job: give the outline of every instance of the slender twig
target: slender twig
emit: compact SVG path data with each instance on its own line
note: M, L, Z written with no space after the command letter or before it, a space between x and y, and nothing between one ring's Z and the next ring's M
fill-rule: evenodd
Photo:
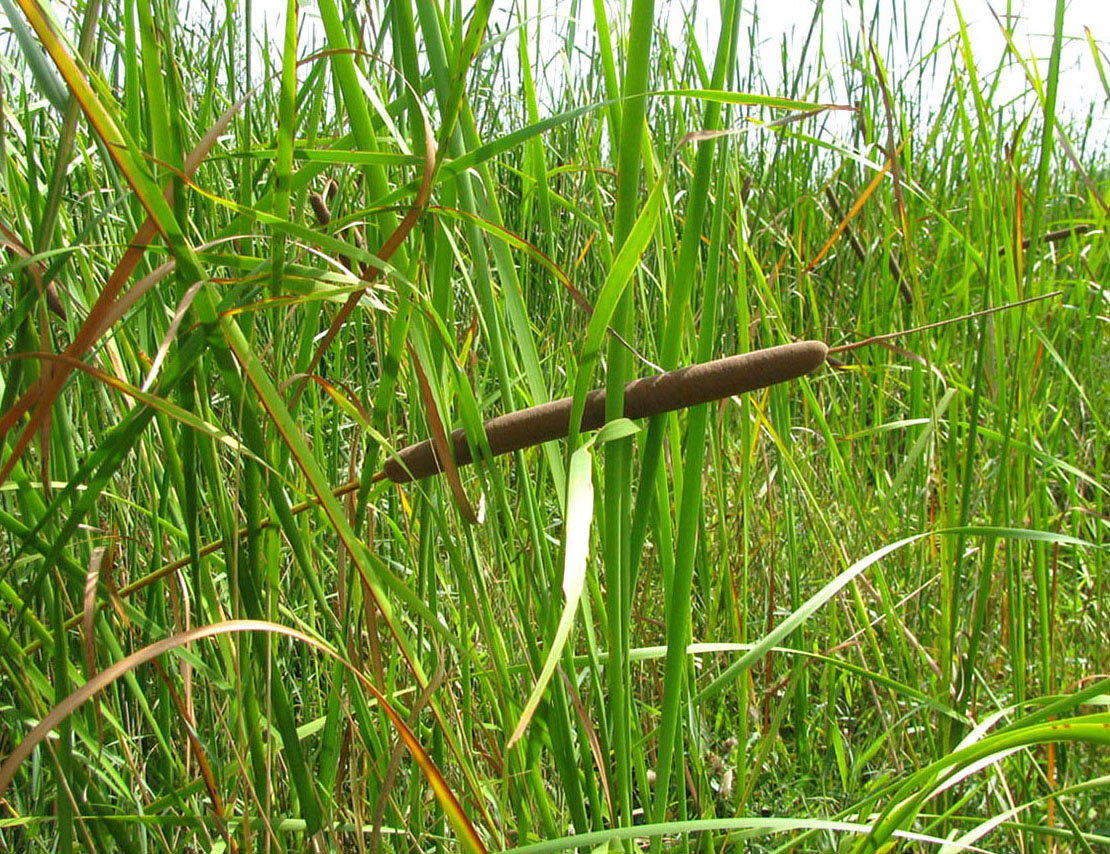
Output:
M1049 293L995 307L974 312L955 318L948 319L905 330L870 337L857 342L837 346L829 349L828 354L832 354L850 351L869 345L894 339L908 335L974 319L1040 301L1061 296L1064 291L1054 291Z
M1061 241L1071 236L1081 236L1091 231L1095 227L1089 223L1079 223L1072 226L1051 231L1044 234L1037 238L1040 242L1049 243ZM1036 238L1023 238L1021 245L1023 249L1028 249L1033 243ZM999 248L999 255L1004 254L1010 247L1004 246Z

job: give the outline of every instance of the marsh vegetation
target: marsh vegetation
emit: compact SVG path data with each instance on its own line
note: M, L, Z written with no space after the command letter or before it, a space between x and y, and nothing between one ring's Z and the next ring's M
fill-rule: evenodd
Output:
M871 2L831 33L819 5L783 50L772 85L751 11L725 0L710 42L691 39L700 17L640 0L592 20L525 5L315 2L316 38L294 14L264 50L238 2L184 20L172 2L4 0L0 172L0 378L0 852L587 850L598 846L760 851L1096 851L1110 846L1110 578L1107 567L1110 340L1107 147L1101 125L1108 34L1065 25L1062 0L1046 56L1024 53L1004 17L986 31L1002 57L994 66L956 15L926 29L899 3ZM803 339L840 347L916 326L925 331L846 350L812 374L744 395L553 442L410 484L375 477L395 449L462 426L480 454L483 420L604 385L617 415L623 386L635 377ZM1068 100L1060 56L1073 51L1103 90L1087 107ZM1027 96L1014 101L996 82L1018 71Z

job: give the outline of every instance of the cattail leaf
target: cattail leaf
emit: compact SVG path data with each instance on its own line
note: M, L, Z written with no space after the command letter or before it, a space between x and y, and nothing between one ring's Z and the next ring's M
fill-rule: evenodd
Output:
M49 61L40 44L36 42L15 4L10 0L0 0L0 5L15 36L32 76L44 96L59 113L65 113L69 96L63 81Z
M524 708L518 723L508 742L508 747L512 747L523 735L536 710L561 656L574 621L583 589L588 560L590 529L593 516L594 496L592 477L592 441L573 452L568 470L563 582L564 605L557 629L540 674ZM621 432L619 426L612 434Z
M627 437L639 432L640 428L633 422L627 418L619 418L605 424L592 439L592 444L597 445Z

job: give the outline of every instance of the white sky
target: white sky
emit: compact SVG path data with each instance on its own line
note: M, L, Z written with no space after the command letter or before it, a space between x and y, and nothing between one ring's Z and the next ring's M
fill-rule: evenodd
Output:
M1110 137L1110 110L1084 30L1088 27L1102 53L1104 67L1110 74L1110 0L1068 0L1065 14L1060 115L1085 113L1091 103L1097 103L1096 120L1102 132ZM1033 59L1042 78L1048 71L1055 3L1047 0L964 0L959 5L970 31L977 69L983 74L994 71L1005 50L1005 40L991 10L1004 17L1008 5L1015 16L1014 44L1026 59ZM861 14L869 24L877 9L882 27L890 27L904 11L908 19L895 22L900 40L906 32L912 41L922 20L927 21L923 42L927 49L959 32L955 0L825 0L822 14L826 60L839 61L838 37L845 23L858 33ZM772 92L787 94L787 85L782 79L781 47L784 36L797 65L816 0L744 0L739 61L745 69L749 27L756 26L761 65ZM564 42L553 33L563 31L572 6L572 0L498 0L490 22L513 23L522 7L528 11L532 33L539 32L542 59L548 75L565 76L567 64L560 54ZM709 68L720 27L718 0L697 0L696 35ZM674 44L682 44L685 18L678 7L693 0L656 0L657 12ZM274 38L281 36L287 0L254 0L254 7ZM1029 89L1023 71L1014 63L1004 73L996 103L1018 98ZM301 0L301 50L307 52L320 36L314 0ZM596 34L592 16L593 0L578 0L579 15L577 45L590 53ZM631 0L606 0L611 20L626 21ZM937 82L945 81L955 42L941 50ZM896 77L907 57L896 57L887 72ZM821 98L837 100L835 91L821 93ZM885 53L885 43L880 39L880 54ZM1022 108L1033 109L1031 99ZM834 68L830 80L838 79ZM557 88L566 81L553 81Z
M1110 109L1084 30L1088 28L1101 52L1104 68L1110 74L1110 0L1068 0L1065 16L1060 115L1083 114L1095 103L1098 132L1110 140ZM970 30L979 73L993 72L1005 50L1005 41L991 9L1003 15L1009 5L1017 16L1014 42L1025 58L1035 58L1040 75L1047 75L1055 2L1051 0L963 0L959 4ZM839 61L838 37L845 23L858 32L861 14L869 23L878 10L880 22L888 28L904 10L908 21L897 20L897 33L914 36L923 17L927 19L924 42L928 47L953 36L959 30L954 0L824 0L822 16L826 60ZM740 63L746 69L749 28L756 26L760 64L772 93L789 94L782 76L781 46L784 36L795 67L802 62L801 47L817 0L743 0ZM534 71L538 79L546 72L549 84L557 90L566 85L567 63L560 53L564 43L553 34L564 30L573 0L497 0L492 22L515 23L518 8L527 9L531 31L540 35L542 68ZM718 0L656 0L658 15L674 44L682 44L685 17L678 6L697 2L696 34L708 67L720 28ZM287 0L253 0L258 34L267 26L272 38L281 38ZM322 39L314 0L300 0L301 22L300 52L309 53ZM578 47L591 53L596 33L592 16L593 0L579 0ZM1028 85L1021 69L1012 63L1002 76L1000 103L1028 92ZM626 21L631 0L606 0L611 20ZM953 46L941 49L937 86L946 79ZM887 72L897 79L907 60L895 57ZM836 89L807 96L824 100L843 101ZM186 11L205 5L203 0L177 0ZM1035 109L1029 98L1020 105L1023 110ZM828 78L834 85L839 75L834 67ZM880 36L880 53L885 53L885 36ZM941 92L928 90L920 94L939 97ZM537 79L543 108L542 80ZM808 62L815 54L815 46L811 46ZM0 26L7 24L0 12ZM515 58L515 49L505 53Z

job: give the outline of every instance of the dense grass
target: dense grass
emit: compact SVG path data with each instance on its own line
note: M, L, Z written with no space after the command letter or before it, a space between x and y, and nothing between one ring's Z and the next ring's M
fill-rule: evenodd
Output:
M903 4L876 3L828 39L818 11L809 38L783 47L784 84L773 87L754 57L761 34L730 0L707 52L661 31L669 12L641 0L597 26L518 7L318 2L323 42L312 46L290 21L272 57L253 48L242 5L229 2L201 24L179 20L169 1L46 7L43 0L4 1L15 30L0 58L3 347L0 608L0 851L584 850L601 844L715 850L941 850L1093 851L1110 845L1110 600L1107 560L1110 369L1106 148L1091 112L1076 112L1059 81L1065 28L1060 0L1051 58L1007 51L1003 65L1026 64L1034 97L1010 101L966 30L909 29ZM807 337L836 346L1059 292L1050 298L840 353L814 375L769 390L651 420L636 434L577 435L446 477L399 486L373 478L391 448L501 413L605 384L614 415L629 378ZM1080 43L1083 63L1104 76L1106 32ZM510 740L542 671L542 700L519 740Z

